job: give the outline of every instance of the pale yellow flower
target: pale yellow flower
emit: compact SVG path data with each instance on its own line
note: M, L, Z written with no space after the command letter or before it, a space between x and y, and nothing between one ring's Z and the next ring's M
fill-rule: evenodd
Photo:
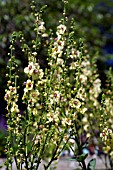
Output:
M26 83L26 87L24 88L24 92L28 92L28 91L33 89L33 80L32 82L29 78Z
M81 102L77 99L74 99L72 98L69 103L69 105L73 108L77 108L78 110L81 106Z
M70 64L70 68L68 69L72 70L77 68L78 66L78 62L73 62Z
M81 83L86 84L87 82L87 76L83 74L80 74L80 78L79 76Z
M57 33L56 31L57 36L59 33L61 35L65 33L67 28L66 27L65 25L61 24L57 27Z
M29 67L25 67L24 71L27 75L28 74L32 75L33 71L34 71L35 67L33 62L30 62L28 66Z
M14 102L13 101L11 108L11 112L15 112L18 113L19 112L18 105Z

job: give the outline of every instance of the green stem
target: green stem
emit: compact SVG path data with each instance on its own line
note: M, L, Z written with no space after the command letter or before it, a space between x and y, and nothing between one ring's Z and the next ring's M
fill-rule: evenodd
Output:
M68 128L66 128L63 133L61 137L60 142L58 143L56 148L53 154L52 153L52 158L51 159L47 165L48 166L44 165L44 169L47 170L51 164L55 159L56 154L59 147L64 137L65 133L67 129Z
M24 140L25 152L24 151L25 161L26 169L28 170L28 159L27 161L28 155L27 147L28 135L28 124L25 128L24 135ZM27 114L28 114L26 110L26 124L27 122Z
M46 142L48 138L49 134L49 130L50 130L52 124L50 123L49 129L47 134L42 148L40 152L37 164L36 169L37 170L39 166L41 158L41 156L43 153L45 149Z
M82 153L82 148L81 148L79 136L77 127L76 126L75 124L76 132L75 140L78 147L78 153L79 151L78 155L81 155ZM80 165L82 165L80 166L84 169L82 170L87 170L86 165L84 160L82 160Z

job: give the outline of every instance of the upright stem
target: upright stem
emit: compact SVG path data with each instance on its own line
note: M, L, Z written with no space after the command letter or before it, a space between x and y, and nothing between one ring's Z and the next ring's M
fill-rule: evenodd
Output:
M82 154L82 149L80 143L79 137L78 130L76 126L76 123L75 125L76 133L75 140L77 144L79 153L77 154L80 155ZM87 168L84 160L81 160L81 164L79 165L84 169L82 170L87 170Z
M82 153L82 150L78 139L75 135L75 139L78 147L79 155L83 154ZM87 170L86 165L84 160L81 160L81 164L83 165L81 165L84 170Z
M50 123L48 132L45 139L43 146L41 149L37 163L36 170L38 169L40 163L41 157L42 153L43 154L45 147L47 139L48 139L49 131L51 128L51 123Z
M60 142L58 143L56 148L53 154L52 153L52 158L51 159L47 165L46 167L44 164L44 169L47 170L51 164L55 159L55 158L57 151L58 150L61 143L64 137L65 133L67 129L68 128L66 128L63 133L61 137Z
M25 128L24 133L24 140L25 152L24 151L25 161L26 169L28 170L28 159L27 161L28 155L27 145L28 135L28 124ZM28 114L26 110L26 124L27 122L27 114Z

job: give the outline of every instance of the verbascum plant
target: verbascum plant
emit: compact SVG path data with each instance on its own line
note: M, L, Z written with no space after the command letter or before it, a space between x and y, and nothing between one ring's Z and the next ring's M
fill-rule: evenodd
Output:
M87 154L82 154L83 147L80 139L84 131L88 132L90 137L90 126L88 109L91 107L92 110L96 108L98 104L97 99L100 92L100 81L96 72L95 73L96 68L92 66L94 70L91 69L91 63L90 58L84 48L82 40L81 39L79 44L76 44L76 36L75 38L76 25L73 18L69 26L68 18L66 16L66 7L67 1L64 1L64 5L63 18L59 21L59 25L57 26L55 36L51 30L47 31L44 20L42 18L45 6L37 13L33 2L31 7L35 18L34 30L36 39L32 40L32 47L29 47L25 42L24 35L20 32L18 33L14 32L12 36L9 56L10 56L8 67L9 72L6 76L8 77L7 87L5 97L7 104L7 117L8 133L6 150L7 158L6 165L7 169L12 169L13 161L15 161L17 170L27 169L36 170L39 168L41 162L43 162L45 170L49 169L52 163L58 159L65 147L70 147L73 151L77 159L76 159L84 170L90 167L93 170L95 165L95 160L89 162L88 166L86 166L85 161ZM23 55L27 56L28 62L24 69L24 72L26 79L21 87L18 86L19 79L18 72L18 66L15 54L15 46L16 40L20 40L20 46L23 52ZM47 68L42 68L40 62L37 58L40 48L44 49L46 53ZM77 147L73 149L71 145L72 138L73 139ZM21 88L23 92L22 97L18 94ZM23 107L21 112L19 107L20 102Z
M100 136L103 143L103 148L104 152L108 155L110 161L110 165L112 169L113 167L113 123L112 125L113 117L113 79L112 77L113 71L111 67L107 73L106 89L105 87L104 92L102 99L101 114L100 128L101 130Z

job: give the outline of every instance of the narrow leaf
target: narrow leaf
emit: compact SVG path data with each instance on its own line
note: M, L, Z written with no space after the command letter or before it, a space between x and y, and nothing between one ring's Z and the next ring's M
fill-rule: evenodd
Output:
M88 162L87 170L95 170L96 163L96 159L91 159L93 160L90 160L89 164Z

